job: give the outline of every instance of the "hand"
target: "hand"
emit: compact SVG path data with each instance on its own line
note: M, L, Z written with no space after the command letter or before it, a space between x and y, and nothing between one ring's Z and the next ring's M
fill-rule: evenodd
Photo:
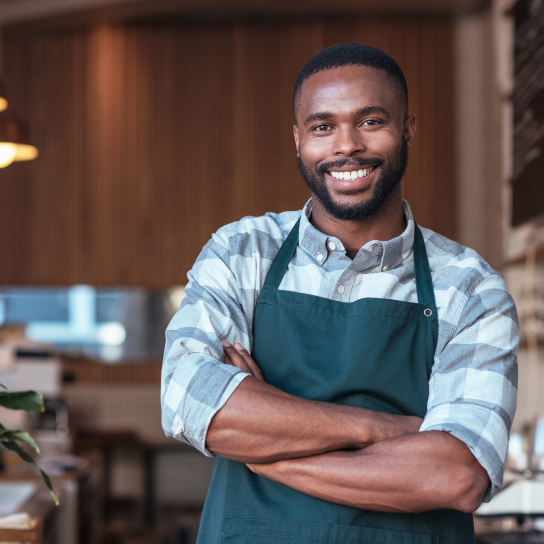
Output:
M249 354L241 344L237 343L232 346L227 340L222 340L224 352L224 363L234 366L251 375L258 380L264 382L264 379L258 366Z

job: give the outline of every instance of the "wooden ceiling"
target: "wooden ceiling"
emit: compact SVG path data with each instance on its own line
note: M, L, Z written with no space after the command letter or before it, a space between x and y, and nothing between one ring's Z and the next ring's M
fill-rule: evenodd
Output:
M24 26L28 25L90 23L106 20L122 20L155 17L176 16L254 16L264 15L293 16L357 13L453 15L476 11L485 7L489 2L484 0L296 0L3 0L2 17L5 26Z

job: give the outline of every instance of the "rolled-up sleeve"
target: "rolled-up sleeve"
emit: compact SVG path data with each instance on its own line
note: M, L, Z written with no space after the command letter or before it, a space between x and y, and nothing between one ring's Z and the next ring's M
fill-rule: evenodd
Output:
M213 455L206 447L206 433L212 418L220 410L243 379L249 375L235 367L223 364L223 351L221 340L228 339L231 343L240 342L246 349L251 350L251 323L243 307L242 300L244 295L231 269L228 237L219 231L203 249L193 268L188 274L189 282L180 308L171 321L166 332L166 343L162 370L161 389L162 425L166 435L188 443L206 455Z
M487 503L502 486L510 430L515 413L517 396L517 356L519 340L519 329L515 305L500 275L494 274L481 281L467 299L451 338L442 351L436 355L429 385L429 397L427 413L420 431L436 430L448 432L466 444L489 475L491 483L483 500Z

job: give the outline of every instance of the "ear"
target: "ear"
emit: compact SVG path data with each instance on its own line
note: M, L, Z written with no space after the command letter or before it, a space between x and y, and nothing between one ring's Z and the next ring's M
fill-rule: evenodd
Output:
M414 115L410 115L406 120L404 124L404 136L406 140L408 151L412 146L414 141L416 130L416 119Z
M293 125L293 130L295 142L297 157L300 156L299 138L299 134L298 127L295 123L295 125Z

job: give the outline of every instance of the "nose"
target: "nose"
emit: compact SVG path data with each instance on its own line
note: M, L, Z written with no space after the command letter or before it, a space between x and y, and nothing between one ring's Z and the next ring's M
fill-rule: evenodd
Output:
M362 134L354 126L346 126L338 128L335 140L333 146L333 155L348 157L353 156L362 152L366 149L362 138Z

